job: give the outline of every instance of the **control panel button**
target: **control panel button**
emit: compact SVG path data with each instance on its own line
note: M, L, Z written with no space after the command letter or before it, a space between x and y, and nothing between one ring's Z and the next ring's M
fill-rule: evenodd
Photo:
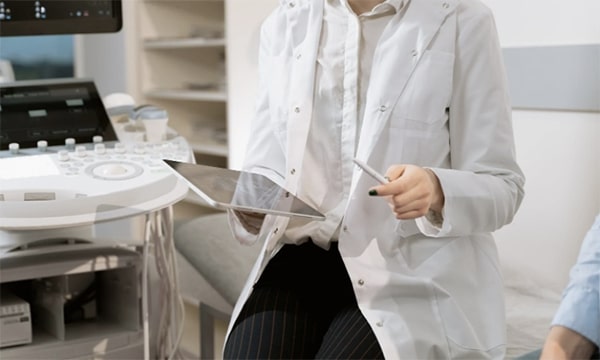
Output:
M76 141L75 140L74 138L68 138L66 139L65 140L65 145L68 151L69 150L74 150Z
M38 141L37 142L37 147L38 151L42 152L46 152L47 151L48 143L46 140L40 140Z
M124 144L122 143L117 143L114 145L114 149L116 153L121 154L122 154L126 152L126 148Z
M69 154L67 150L60 150L58 153L58 160L61 161L68 161L69 159Z
M82 145L78 146L77 146L75 150L75 153L77 157L85 157L86 155L86 147Z
M95 135L97 136L93 136L92 140L94 144L98 144L103 142L103 137L99 135Z
M99 155L102 155L106 153L106 149L105 144L101 143L96 143L94 146L94 152Z
M18 154L20 147L21 146L17 143L10 143L9 146L9 150L11 154Z

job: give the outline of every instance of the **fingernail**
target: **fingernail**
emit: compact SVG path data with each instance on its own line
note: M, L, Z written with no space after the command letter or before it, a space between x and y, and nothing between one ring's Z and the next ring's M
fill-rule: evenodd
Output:
M376 190L375 189L371 189L370 191L369 189L369 195L372 196L377 196L378 194Z

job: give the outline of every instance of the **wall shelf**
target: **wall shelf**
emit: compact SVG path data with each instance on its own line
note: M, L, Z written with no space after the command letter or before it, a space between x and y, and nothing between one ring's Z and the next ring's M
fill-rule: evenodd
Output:
M156 49L158 50L163 49L175 49L192 48L215 47L226 47L225 39L220 38L218 39L194 38L190 38L168 39L146 39L144 42L144 48L149 50Z
M223 102L227 101L227 94L225 91L215 90L208 90L204 91L198 90L176 89L155 89L145 92L145 96L149 98L153 98L169 100L179 100L202 101L206 101Z
M226 66L225 12L226 0L209 1L205 0L147 0L134 2L133 9L129 13L133 19L126 19L127 23L136 23L130 39L136 43L132 46L139 50L135 56L136 79L131 84L135 89L130 92L141 96L136 101L141 104L152 104L164 108L169 115L169 125L192 145L196 162L227 167L229 152L227 138L227 116L228 98Z

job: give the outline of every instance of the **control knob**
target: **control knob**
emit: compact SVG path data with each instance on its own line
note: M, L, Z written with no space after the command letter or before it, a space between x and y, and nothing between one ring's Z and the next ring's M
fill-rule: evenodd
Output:
M58 153L58 160L61 161L68 161L69 159L69 154L67 150L60 150Z
M66 138L65 141L65 145L68 151L69 150L74 150L76 141L75 140L74 138Z
M17 143L10 143L9 146L9 150L11 154L15 155L19 153L20 145Z
M37 147L38 151L42 152L46 152L48 144L46 140L41 140L37 141Z
M94 146L94 152L99 155L102 155L106 153L106 149L105 144L101 143L96 143Z
M82 145L75 147L75 152L76 156L81 157L85 157L86 155L86 147Z
M126 152L126 148L124 144L122 143L117 143L114 145L114 149L116 153L120 154L124 154Z

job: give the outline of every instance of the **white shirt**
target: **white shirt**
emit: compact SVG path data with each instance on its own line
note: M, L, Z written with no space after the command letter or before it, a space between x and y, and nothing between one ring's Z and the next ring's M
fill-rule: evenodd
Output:
M353 162L361 126L374 53L379 39L390 19L403 5L403 0L388 0L376 6L370 11L357 16L352 10L346 0L326 0L317 63L313 114L298 192L298 196L317 208L326 215L326 220L289 226L282 241L286 243L300 243L310 237L317 244L327 249L330 240L337 240L338 231L349 196L353 170Z

